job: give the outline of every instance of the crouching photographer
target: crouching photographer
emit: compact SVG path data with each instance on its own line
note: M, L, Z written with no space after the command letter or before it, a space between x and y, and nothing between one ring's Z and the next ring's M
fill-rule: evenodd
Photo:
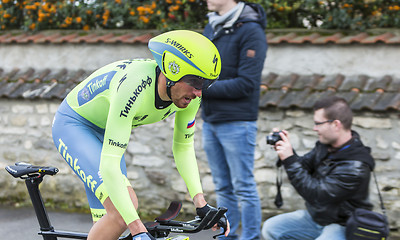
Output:
M363 145L358 134L351 129L353 114L347 102L341 98L333 96L317 101L314 106L314 125L313 129L318 135L318 140L314 148L303 156L299 156L293 151L288 131L275 129L273 134L267 137L267 143L273 145L292 185L305 201L306 209L282 214L270 218L263 223L262 234L265 239L295 239L342 240L346 239L346 221L356 208L372 209L372 204L368 201L370 173L374 168L375 163L370 153L370 148Z

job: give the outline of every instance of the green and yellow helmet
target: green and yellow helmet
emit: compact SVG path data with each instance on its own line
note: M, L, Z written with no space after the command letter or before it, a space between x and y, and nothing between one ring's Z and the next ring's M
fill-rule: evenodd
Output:
M180 80L187 75L194 75L209 80L216 80L219 76L221 69L221 60L218 50L212 42L201 34L193 31L185 30L176 30L174 31L166 32L150 39L148 46L159 67L163 73L172 84L171 85Z

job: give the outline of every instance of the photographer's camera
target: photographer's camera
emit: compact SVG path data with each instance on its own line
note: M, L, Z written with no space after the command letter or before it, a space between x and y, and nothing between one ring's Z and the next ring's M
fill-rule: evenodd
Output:
M279 134L281 132L273 132L272 134L268 135L267 135L266 139L266 143L270 145L275 145L278 141L282 140Z

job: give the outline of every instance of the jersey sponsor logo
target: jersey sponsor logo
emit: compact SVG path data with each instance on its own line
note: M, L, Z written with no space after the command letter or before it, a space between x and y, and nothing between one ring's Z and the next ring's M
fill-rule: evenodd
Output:
M163 120L169 116L170 116L171 112L171 109L169 109L164 115L161 120Z
M98 76L94 78L87 82L85 86L79 91L77 97L79 106L81 106L86 103L93 99L96 96L106 90L109 89L110 82L114 75L115 75L116 71L112 71Z
M171 45L172 46L173 46L183 53L184 54L189 58L192 58L193 56L193 54L189 52L190 51L186 49L183 45L172 39L168 38L166 39L166 43Z
M93 213L91 213L93 218L95 219L99 219L103 217L105 214Z
M187 134L185 134L185 139L186 139L190 138L194 136L194 131L193 133Z
M125 70L127 64L130 64L134 61L130 60L128 61L124 61L123 64L120 64L116 66L123 70Z
M142 116L136 116L132 119L139 122L145 120L148 116L149 115L146 115Z
M97 183L97 181L93 180L93 176L91 175L87 175L81 168L79 164L79 160L76 158L74 159L68 152L68 146L63 142L61 138L60 137L59 142L58 150L67 163L68 163L76 174L81 177L82 181L87 184L87 185L94 193Z
M128 100L128 101L125 105L124 109L120 111L120 117L127 117L133 105L143 90L144 90L148 87L150 87L152 83L152 80L148 75L147 80L142 80L141 84L137 86L133 92L132 91L132 95Z
M195 124L195 119L191 120L193 121L188 122L187 129L188 127L188 129L193 127Z
M117 88L117 93L119 89L119 88L124 81L125 79L126 81L126 78L127 74L126 74L119 80L119 84Z
M128 144L127 143L123 143L117 142L111 139L108 139L109 143L109 145L114 146L125 149L126 148Z

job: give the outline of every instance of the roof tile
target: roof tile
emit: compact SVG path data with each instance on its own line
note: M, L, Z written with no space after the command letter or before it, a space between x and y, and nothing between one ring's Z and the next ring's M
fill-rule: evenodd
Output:
M393 33L387 32L387 33L376 36L371 36L361 40L361 43L369 44L373 43L384 42L382 43L387 43L389 39L393 38L395 35Z
M338 90L341 91L348 91L356 89L359 91L364 88L365 85L367 80L367 76L363 75L358 75L360 76L346 76L344 80L342 85L340 86Z
M352 35L344 37L337 41L338 44L346 44L355 43L353 42L359 43L364 39L368 37L368 34L366 33L360 33L356 35Z
M305 43L311 43L316 39L320 37L320 34L316 33L312 33L311 35L300 36L292 39L291 38L290 43L298 44Z
M345 36L341 33L335 33L335 34L327 36L319 37L312 41L313 44L320 44L335 43Z
M350 107L354 110L358 110L358 111L366 109L368 110L372 110L373 109L375 104L383 95L383 93L379 92L374 92L372 93L367 92L363 93L360 93L354 101L350 103Z
M373 78L365 75L347 76L341 74L331 75L300 75L296 74L284 75L279 75L275 73L270 73L262 79L262 89L260 95L260 108L277 108L286 109L290 108L311 109L316 101L323 96L336 95L340 96L348 100L353 110L358 111L365 110L377 112L384 111L400 111L400 78L388 75L380 78ZM90 75L93 71L84 69L73 71L65 69L20 69L16 68L9 71L5 71L0 68L0 97L5 98L42 99L62 99L80 82Z
M400 93L394 93L388 92L390 93L385 93L382 97L375 105L371 110L378 111L399 110L400 106Z
M33 33L21 32L6 32L0 33L0 44L8 44L12 43L19 44L30 43L30 42L39 44L42 43L70 43L74 44L85 43L95 44L101 42L109 44L122 43L130 44L137 43L147 44L150 38L157 34L150 31L144 31L138 34L134 34L130 32L121 32L112 30L106 31L86 31L66 32L53 30ZM305 30L299 31L280 31L268 30L266 36L269 44L329 44L373 44L377 43L394 44L400 44L400 37L398 32L394 31L391 32L371 33L364 32L360 33L346 33L329 31L325 32L313 32Z

